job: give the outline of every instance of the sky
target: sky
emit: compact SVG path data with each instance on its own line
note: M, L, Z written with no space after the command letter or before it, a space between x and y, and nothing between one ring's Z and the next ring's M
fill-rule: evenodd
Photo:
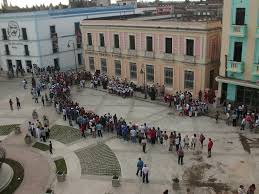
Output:
M63 4L68 4L68 0L7 0L8 2L8 4L16 5L20 7L25 7L27 5L30 7L37 4L38 5L43 4L47 5L51 3L54 5L56 5L60 3L61 2ZM112 3L114 3L117 1L115 0L111 0ZM184 1L182 0L173 0L176 1ZM143 0L145 1L147 0Z

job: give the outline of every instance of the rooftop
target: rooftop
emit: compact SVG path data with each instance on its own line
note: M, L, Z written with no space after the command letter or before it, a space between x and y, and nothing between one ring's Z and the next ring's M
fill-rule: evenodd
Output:
M220 29L221 27L221 22L219 21L207 21L201 22L203 21L195 22L189 22L165 21L139 20L109 20L109 22L106 21L108 20L85 20L81 22L82 27L83 26L93 26L99 27L97 26L108 27L123 27L144 28L157 28L176 29L180 29L201 30Z
M109 13L121 11L130 11L135 9L134 6L128 5L125 6L115 6L99 7L79 8L78 8L58 9L45 11L26 12L10 13L6 13L0 14L0 20L3 19L18 18L22 18L41 17L64 17L84 15L100 14L105 13Z

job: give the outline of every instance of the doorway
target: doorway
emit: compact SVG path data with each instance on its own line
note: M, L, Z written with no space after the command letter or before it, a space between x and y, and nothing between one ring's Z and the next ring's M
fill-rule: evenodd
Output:
M7 61L8 71L14 72L12 62L12 60L8 59Z
M22 69L22 64L21 60L16 60L16 67L18 71L21 71Z
M236 25L244 25L245 23L245 8L237 8L236 11Z

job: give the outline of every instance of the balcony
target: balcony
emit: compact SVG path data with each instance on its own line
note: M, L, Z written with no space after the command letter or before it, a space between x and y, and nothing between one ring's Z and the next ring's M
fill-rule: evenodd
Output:
M258 76L259 76L259 63L255 64L253 66L253 75Z
M257 26L256 31L256 38L259 38L259 26Z
M173 54L171 53L163 53L163 59L168 60L173 60Z
M135 56L136 56L136 50L128 49L128 55Z
M120 54L121 53L121 49L119 48L113 48L113 53Z
M93 45L87 45L87 50L89 51L93 51L94 49Z
M195 63L196 59L196 57L194 56L188 55L184 55L184 61L190 63Z
M231 34L232 36L241 37L245 37L247 33L247 26L245 25L232 25L231 28Z
M228 72L239 73L243 73L244 71L244 62L228 61L227 66L227 70Z
M154 52L152 51L145 51L145 57L152 58L154 58Z
M106 48L101 46L99 46L98 51L101 52L106 52Z

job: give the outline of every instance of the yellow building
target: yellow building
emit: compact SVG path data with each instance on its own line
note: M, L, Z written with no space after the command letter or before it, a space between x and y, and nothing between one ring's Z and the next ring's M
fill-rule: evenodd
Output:
M185 91L186 90L191 91L196 97L201 89L203 91L207 88L216 88L215 78L218 74L220 56L221 30L221 23L217 21L199 22L183 22L161 21L152 21L148 20L144 21L138 19L134 20L86 20L81 22L81 28L83 40L84 56L86 69L93 72L99 70L110 77L117 76L123 79L134 82L138 85L143 85L145 81L148 85L154 84L165 85L167 92Z

